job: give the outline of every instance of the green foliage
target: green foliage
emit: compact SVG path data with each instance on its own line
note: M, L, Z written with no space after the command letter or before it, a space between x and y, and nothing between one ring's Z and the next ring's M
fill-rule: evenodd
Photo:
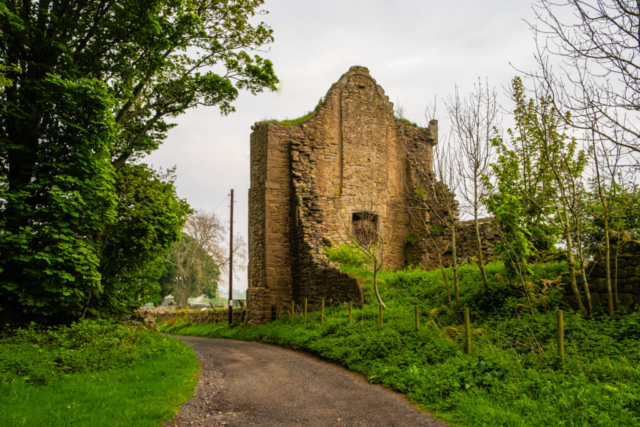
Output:
M336 247L330 246L323 246L323 253L327 256L329 261L338 263L341 265L352 267L361 267L367 263L367 260L362 253L356 244L343 244Z
M366 304L363 311L356 309L353 314L354 323L349 325L346 306L331 306L326 310L324 326L319 325L319 312L309 313L306 326L299 315L292 320L286 318L258 327L229 326L225 324L191 325L186 317L172 326L161 325L162 331L179 334L260 341L309 351L365 374L370 382L377 383L406 394L412 401L445 420L463 425L506 426L592 425L597 426L617 426L636 425L640 416L640 313L633 313L613 321L606 319L591 321L565 308L565 338L567 354L563 363L555 354L555 312L559 305L559 293L553 290L545 294L547 301L538 300L535 318L519 314L524 300L517 290L504 279L505 269L501 264L487 264L490 293L484 292L477 267L460 266L460 288L462 305L471 308L473 357L463 353L463 321L460 315L448 308L439 272L414 270L380 273L386 283L381 290L389 308L385 312L385 327L377 327L377 304ZM543 279L551 279L566 271L565 263L531 265L531 280L538 283ZM422 328L416 332L413 326L413 305L420 306ZM349 268L352 273L371 274L362 269Z
M155 426L172 417L182 403L191 395L196 383L198 361L193 351L184 343L148 330L86 320L67 327L44 329L30 328L17 330L13 335L0 340L0 392L4 397L0 402L0 424L10 426L58 425L98 426L119 425Z
M521 200L515 195L510 193L509 190L499 184L498 191L487 198L487 205L490 211L493 215L496 223L500 226L503 239L496 244L495 251L508 267L508 273L511 278L519 275L527 276L531 273L528 264L529 258L533 256L535 248L530 239L531 235L529 231L523 224Z
M160 146L172 124L167 121L198 105L219 107L223 115L234 111L233 103L242 89L255 94L265 90L274 90L278 81L271 62L254 54L258 48L272 42L272 30L254 18L261 13L262 0L127 0L117 1L77 0L64 5L25 1L0 1L0 230L0 309L3 323L29 322L68 323L83 316L88 306L91 314L121 312L131 307L131 295L148 296L152 289L151 283L159 276L158 252L178 237L174 226L182 221L185 207L142 166L127 166ZM130 237L121 230L137 221ZM125 264L122 273L115 270L114 261ZM159 219L145 225L151 214L159 214Z
M420 238L415 234L411 233L413 234L408 235L406 239L406 243L409 244L414 244L418 242L419 242Z
M418 126L416 123L404 118L400 118L396 117L396 120L408 125L415 127L419 127Z
M210 298L216 298L218 291L218 281L221 273L219 267L206 248L202 246L192 237L185 233L182 233L181 237L173 246L167 257L168 262L173 268L172 269L175 273L174 280L170 289L176 299L176 303L181 307L187 306L187 300L189 297L196 296L203 294ZM180 284L175 281L175 277L179 277Z
M299 125L304 123L312 117L315 111L311 111L306 114L302 116L295 119L287 120L277 121L277 123L283 126L288 127L292 125Z
M519 238L522 233L528 234L527 239L533 245L529 248L525 248L526 244L520 240L511 243L520 248L514 248L516 262L522 262L519 257L543 254L553 248L558 238L558 231L548 220L554 214L553 203L556 192L554 175L545 152L545 140L539 131L550 125L557 126L557 117L552 114L539 117L537 113L539 107L534 99L527 99L521 79L517 76L512 83L512 92L516 105L514 111L515 129L508 129L509 145L499 135L492 140L493 146L497 149L498 160L491 166L498 184L493 185L487 180L490 187L496 187L497 193L488 203L490 211L503 203L510 204L509 213L502 212L515 228L511 232L512 238ZM542 111L548 111L550 100L542 99Z
M640 236L640 187L636 184L625 184L613 183L614 189L603 184L603 191L605 196L610 202L609 226L611 230L630 232L632 239L637 240ZM592 181L590 191L586 193L585 198L586 209L588 213L585 219L583 238L588 252L592 255L599 254L604 245L605 235L604 219L602 202L598 194L597 184Z
M159 292L158 281L165 268L165 255L177 239L191 209L185 200L178 198L174 182L175 178L170 170L164 176L151 170L146 164L124 165L116 173L116 191L119 199L114 221L106 226L100 235L102 255L99 270L102 276L102 292L95 293L92 300L88 302L89 313L95 316L118 316L131 312L140 305L139 297L146 302L150 296Z
M105 225L114 219L116 201L114 171L109 161L114 125L109 113L113 100L105 86L94 79L75 79L71 81L50 75L32 84L31 90L40 90L39 115L55 114L56 119L42 126L39 138L32 139L33 145L13 142L0 136L0 158L5 167L18 168L22 174L4 175L0 182L0 260L0 297L3 316L6 320L18 318L40 320L51 319L55 322L63 322L80 317L89 294L102 292L101 276L98 271L100 260L100 246L97 237ZM13 114L33 114L15 110Z

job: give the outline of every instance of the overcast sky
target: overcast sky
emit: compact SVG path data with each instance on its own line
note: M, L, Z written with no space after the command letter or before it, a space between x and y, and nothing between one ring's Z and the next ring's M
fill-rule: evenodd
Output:
M177 119L178 126L171 130L165 144L145 160L156 167L177 166L177 193L195 208L213 210L228 223L230 202L224 200L234 187L236 200L234 228L247 238L248 210L250 126L259 120L296 118L310 111L336 80L353 65L366 66L394 104L399 100L410 120L425 124L424 112L427 105L438 98L440 127L447 128L442 100L452 93L457 83L462 95L472 90L479 77L485 79L502 94L517 70L529 70L535 67L533 55L535 45L527 23L533 19L531 4L528 0L458 0L454 1L414 0L287 0L267 0L264 7L270 13L261 18L274 29L275 41L264 55L272 61L281 83L277 93L242 94L235 104L237 112L225 117L215 108L195 108ZM234 281L234 288L246 289L247 279L245 270ZM502 105L509 106L505 96Z

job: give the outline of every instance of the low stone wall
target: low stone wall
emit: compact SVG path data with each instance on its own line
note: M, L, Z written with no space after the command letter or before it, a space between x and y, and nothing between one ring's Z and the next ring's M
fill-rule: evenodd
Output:
M174 321L180 318L187 317L191 323L194 323L199 325L226 322L228 322L228 309L221 310L215 309L217 310L179 311L149 310L146 312L151 314L156 318L157 322L166 322L172 320ZM243 323L245 319L246 308L233 308L233 321L236 322Z
M475 222L472 220L460 222L457 235L457 252L458 256L462 261L473 257L478 258L477 241L475 226ZM481 218L479 221L479 231L482 244L483 262L489 262L494 256L494 249L500 238L500 231L498 225L494 222L493 218Z
M619 249L613 242L610 258L611 284L613 293L615 297L617 286L617 298L619 305L626 307L636 305L640 306L640 241L629 240L621 243ZM606 265L606 261L600 258L588 263L586 267L587 278L593 306L603 303L607 305ZM564 274L562 279L567 301L575 304L568 274ZM584 288L581 279L578 275L578 285L584 300Z

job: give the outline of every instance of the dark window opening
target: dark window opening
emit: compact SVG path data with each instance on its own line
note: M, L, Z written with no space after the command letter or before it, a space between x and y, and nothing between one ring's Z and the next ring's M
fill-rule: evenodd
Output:
M352 230L353 236L360 244L368 245L376 242L379 240L378 229L378 215L367 212L354 212L352 215Z

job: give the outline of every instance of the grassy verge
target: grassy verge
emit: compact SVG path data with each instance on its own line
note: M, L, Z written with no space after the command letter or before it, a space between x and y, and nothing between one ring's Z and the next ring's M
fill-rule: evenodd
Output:
M502 266L493 264L487 267L492 279L488 290L482 290L477 272L471 265L461 268L462 307L470 307L473 324L473 356L464 355L462 341L463 322L461 314L448 306L440 275L436 272L408 271L385 274L383 295L389 308L384 313L385 327L378 327L378 306L372 303L354 311L354 322L349 324L346 305L332 307L327 310L324 325L320 326L319 313L310 313L305 326L300 315L256 327L216 325L197 326L180 319L172 325L161 325L164 331L178 334L260 341L310 351L366 375L369 380L406 394L413 402L433 412L440 418L455 424L479 426L621 426L640 425L640 313L629 313L612 321L602 318L590 321L560 304L559 291L535 292L536 316L528 315L520 291L505 280ZM555 312L560 307L565 310L567 356L561 361L555 354ZM535 270L535 281L554 278L564 269L560 264L540 265ZM421 329L415 331L413 312L417 304L421 314ZM364 271L354 270L355 274L367 275Z
M104 323L84 322L67 327L45 330L23 330L12 336L0 340L0 411L0 426L157 426L174 415L179 408L192 394L197 381L199 366L195 353L186 344L155 332Z

